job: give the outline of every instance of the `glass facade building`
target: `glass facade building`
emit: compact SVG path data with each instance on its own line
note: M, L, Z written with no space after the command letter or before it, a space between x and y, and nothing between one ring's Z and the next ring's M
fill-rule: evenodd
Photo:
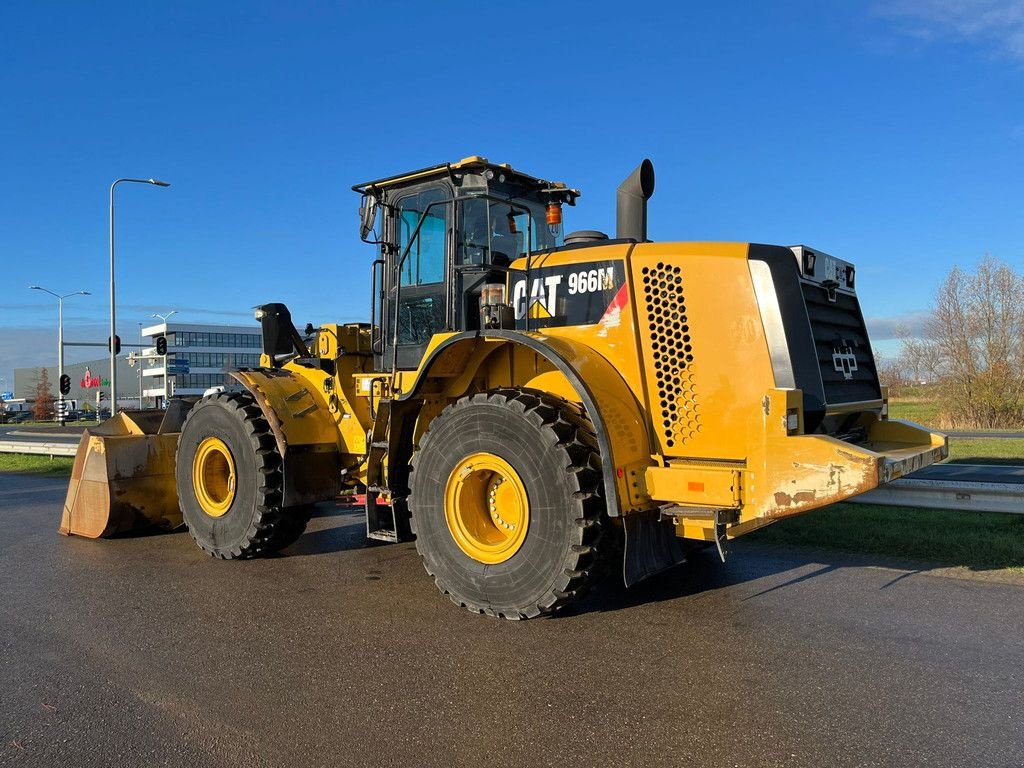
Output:
M258 366L262 345L260 326L232 326L208 325L168 322L142 328L143 335L149 337L153 345L143 351L143 394L150 405L158 404L165 397L175 395L201 395L209 388L228 384L232 380L225 371ZM159 337L165 337L167 341L167 355L157 355L156 344Z

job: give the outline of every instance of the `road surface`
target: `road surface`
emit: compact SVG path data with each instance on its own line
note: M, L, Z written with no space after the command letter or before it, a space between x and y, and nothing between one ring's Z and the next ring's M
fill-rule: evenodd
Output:
M413 545L366 546L359 516L329 505L301 539L281 557L247 562L218 562L198 552L185 533L95 542L58 536L56 529L65 481L0 474L0 765L27 766L726 766L1024 766L1024 579L959 578L881 566L873 560L772 549L740 540L724 567L710 554L629 591L610 585L562 617L516 623L473 616L440 596L420 566Z
M906 476L910 479L949 482L1000 483L1019 485L1024 485L1024 465L999 465L959 464L954 463L933 465Z
M95 422L81 423L77 426L38 428L31 425L0 425L0 441L43 442L67 442L75 445L81 438L82 433L87 426L95 426Z

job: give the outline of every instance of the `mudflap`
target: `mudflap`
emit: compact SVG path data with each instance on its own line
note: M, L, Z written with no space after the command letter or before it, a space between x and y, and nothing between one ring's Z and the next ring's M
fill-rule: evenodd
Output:
M649 577L674 566L685 562L686 558L682 547L675 533L675 529L670 520L661 520L657 510L624 515L622 519L625 537L623 576L625 585L630 587Z

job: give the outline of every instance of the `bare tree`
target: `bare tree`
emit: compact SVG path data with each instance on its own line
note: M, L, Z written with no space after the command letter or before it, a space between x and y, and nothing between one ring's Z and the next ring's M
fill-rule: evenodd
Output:
M986 255L973 275L956 266L949 274L937 292L934 310L926 325L926 338L922 340L905 339L903 354L941 383L943 414L949 426L991 428L1024 426L1024 277L997 259Z
M874 355L880 383L890 388L890 396L894 396L908 386L913 383L911 378L903 355L891 356L882 354L876 351Z
M55 398L51 392L48 377L48 370L44 367L41 371L36 387L35 400L33 407L33 418L38 421L42 421L51 418L54 410Z

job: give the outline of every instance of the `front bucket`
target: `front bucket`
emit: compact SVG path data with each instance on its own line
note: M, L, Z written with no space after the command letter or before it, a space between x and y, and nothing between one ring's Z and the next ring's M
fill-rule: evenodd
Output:
M153 528L173 529L183 524L175 484L175 457L178 433L161 433L160 427L164 417L164 411L126 411L83 433L77 452L59 529L61 533L96 538Z

